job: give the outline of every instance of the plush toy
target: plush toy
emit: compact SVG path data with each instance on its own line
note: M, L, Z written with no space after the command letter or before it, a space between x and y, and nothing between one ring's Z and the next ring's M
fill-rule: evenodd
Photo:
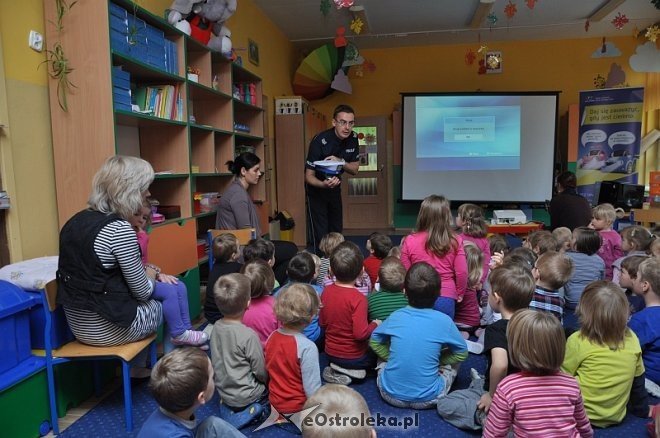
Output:
M168 21L176 27L207 46L212 50L220 52L230 57L232 52L230 37L231 33L224 23L236 10L237 0L207 0L203 1L185 0L174 0L168 14Z

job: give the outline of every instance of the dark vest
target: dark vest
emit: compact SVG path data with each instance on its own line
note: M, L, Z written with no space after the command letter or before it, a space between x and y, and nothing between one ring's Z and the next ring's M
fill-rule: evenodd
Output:
M106 214L88 209L77 213L65 224L60 233L60 250L57 277L58 290L57 303L72 308L92 311L121 327L129 327L135 319L138 303L131 293L129 288L119 267L109 269L104 268L94 250L94 242L101 229L108 224L121 218L114 214Z

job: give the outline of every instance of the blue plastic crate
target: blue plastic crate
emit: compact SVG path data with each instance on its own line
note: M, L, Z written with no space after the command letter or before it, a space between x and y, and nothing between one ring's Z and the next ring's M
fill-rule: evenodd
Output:
M115 104L124 105L128 106L130 109L131 105L131 98L130 94L123 92L119 92L115 90L113 90L113 100Z
M114 108L118 110L122 110L130 112L132 111L132 107L129 105L128 105L117 103L115 101Z
M126 90L130 90L130 80L129 80L122 78L113 76L112 80L113 86L113 88L117 89Z
M115 78L122 79L130 82L130 72L126 71L121 68L117 66L116 66L112 68L112 77Z
M28 294L24 290L13 284L6 281L0 280L0 334L0 373L4 373L31 357L30 325L28 309L39 304L40 300Z
M147 38L149 44L154 43L158 44L162 46L164 45L165 36L163 31L153 26L147 24L146 30L146 34Z

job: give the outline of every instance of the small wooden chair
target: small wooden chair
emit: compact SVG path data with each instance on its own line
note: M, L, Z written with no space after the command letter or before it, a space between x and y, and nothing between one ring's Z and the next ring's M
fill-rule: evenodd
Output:
M209 229L207 233L207 237L209 249L209 254L208 258L209 264L209 272L213 267L214 261L212 244L215 237L224 234L233 234L237 239L240 245L244 245L248 243L251 239L255 238L256 234L256 228L244 228L246 229L229 230Z
M57 291L57 283L55 279L48 283L42 291L42 299L45 317L44 332L45 348L44 352L46 361L47 375L52 426L54 434L59 434L58 419L55 392L54 365L76 360L110 360L119 359L122 364L125 417L127 433L133 430L131 383L130 379L131 361L140 353L149 347L151 366L155 365L157 359L156 352L156 334L151 335L144 339L128 344L110 347L98 347L86 345L75 340L65 344L59 348L53 350L51 333L53 329L52 314L58 307L56 303ZM95 366L95 386L98 394L100 383L99 374Z

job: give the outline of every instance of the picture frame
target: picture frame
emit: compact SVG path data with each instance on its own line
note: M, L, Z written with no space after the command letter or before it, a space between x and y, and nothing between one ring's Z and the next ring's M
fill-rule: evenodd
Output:
M257 66L259 65L259 50L258 46L256 42L250 39L248 39L248 58L250 62Z

